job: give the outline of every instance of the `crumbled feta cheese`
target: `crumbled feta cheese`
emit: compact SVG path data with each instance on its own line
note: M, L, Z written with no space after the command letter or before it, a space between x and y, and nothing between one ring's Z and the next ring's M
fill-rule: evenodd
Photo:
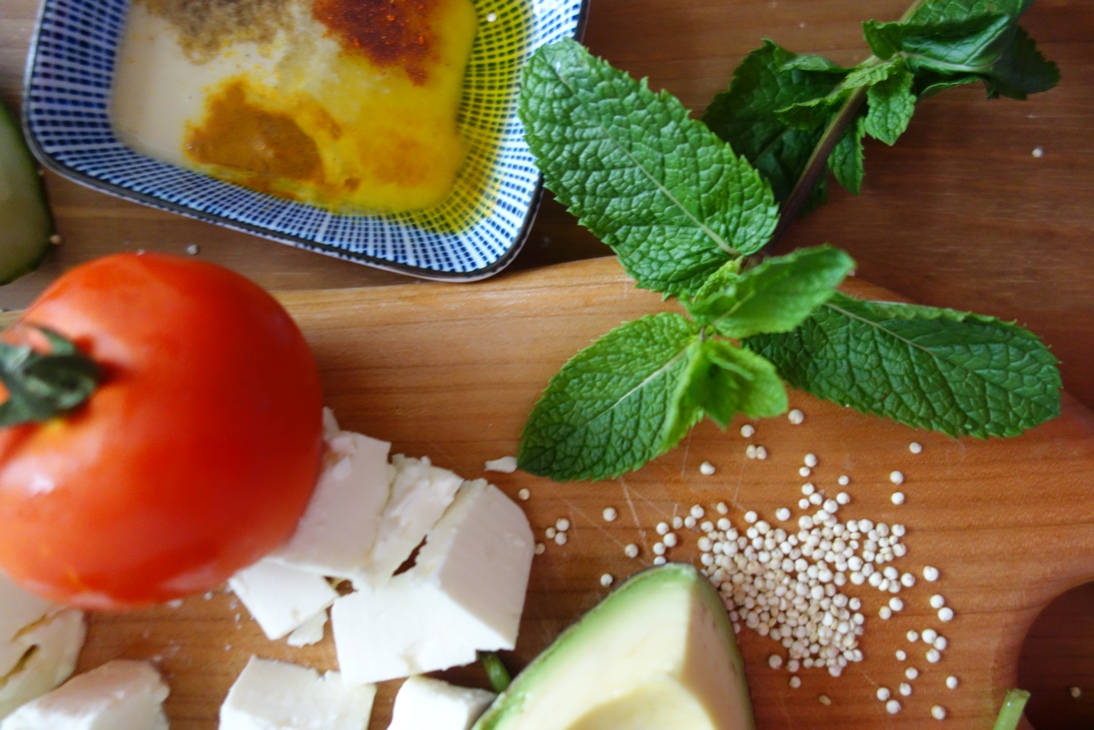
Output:
M505 456L497 459L489 460L485 462L485 471L491 471L505 473L512 473L516 471L517 467L517 459L513 456Z
M86 635L86 627L83 612L73 609L66 609L47 617L18 634L10 643L18 654L17 662L0 677L0 719L20 706L55 688L72 675Z
M170 691L157 672L147 661L115 660L74 677L56 689L20 707L0 724L1 730L40 730L44 728L82 730L167 730L168 726L161 704Z
M394 700L391 723L387 730L467 730L495 698L495 694L485 690L459 687L440 680L417 676L407 678L400 688Z
M269 639L280 639L321 613L339 596L326 579L316 574L269 559L264 559L236 573L229 581L229 586L247 608Z
M375 695L375 685L349 686L342 681L338 672L328 672L321 676L315 670L289 663L252 657L233 685L220 709L220 730L358 730L368 724Z

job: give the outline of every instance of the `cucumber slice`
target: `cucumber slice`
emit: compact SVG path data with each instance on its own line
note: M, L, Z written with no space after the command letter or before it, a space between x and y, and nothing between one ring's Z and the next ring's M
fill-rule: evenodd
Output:
M7 283L35 269L48 253L54 228L43 185L37 169L37 163L25 144L17 119L4 104L0 101L0 284Z

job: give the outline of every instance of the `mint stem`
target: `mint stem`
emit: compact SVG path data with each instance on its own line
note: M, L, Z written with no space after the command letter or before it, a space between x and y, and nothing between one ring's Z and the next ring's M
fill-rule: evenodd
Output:
M479 652L479 659L485 670L491 686L495 692L499 694L505 691L511 682L511 677L508 671L496 653L492 652Z
M801 210L806 203L820 176L826 171L828 158L848 128L855 120L866 99L866 87L858 87L848 98L826 129L782 208L779 222L766 248L774 247L785 231L799 216ZM905 11L898 22L907 22L927 0L916 0Z
M1022 716L1024 708L1030 696L1029 691L1018 689L1010 689L1006 693L1002 707L992 730L1016 730Z

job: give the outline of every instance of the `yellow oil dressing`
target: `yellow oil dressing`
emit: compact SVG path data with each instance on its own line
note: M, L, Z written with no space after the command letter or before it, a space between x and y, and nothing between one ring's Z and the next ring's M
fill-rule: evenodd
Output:
M271 38L206 44L197 58L163 10L146 0L134 4L118 64L112 112L118 136L138 150L250 188L342 212L404 212L439 206L448 198L469 150L457 124L464 79L479 23L471 0L286 0L285 25ZM163 48L166 26L173 30L174 48Z

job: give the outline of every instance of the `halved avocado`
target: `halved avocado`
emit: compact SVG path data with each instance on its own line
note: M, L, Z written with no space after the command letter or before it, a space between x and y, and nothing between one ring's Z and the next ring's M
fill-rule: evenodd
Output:
M0 101L0 284L7 283L35 269L45 257L50 247L50 240L53 233L53 221L46 201L44 188L37 169L37 164L25 143L17 121L4 104Z
M715 589L693 565L671 563L641 572L626 581L563 633L519 675L474 725L473 730L656 730L685 727L689 730L752 730L754 721L743 663L728 616Z

